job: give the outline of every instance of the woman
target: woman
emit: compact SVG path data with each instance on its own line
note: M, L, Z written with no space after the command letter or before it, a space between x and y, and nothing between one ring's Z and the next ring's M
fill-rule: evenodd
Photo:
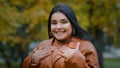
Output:
M72 9L72 8L67 5L63 3L59 3L53 8L50 14L48 22L48 29L49 39L42 42L34 49L30 55L26 58L25 59L23 63L23 68L99 68L97 53L95 48L93 44L92 43L92 39L88 33L81 28L80 28L73 10Z

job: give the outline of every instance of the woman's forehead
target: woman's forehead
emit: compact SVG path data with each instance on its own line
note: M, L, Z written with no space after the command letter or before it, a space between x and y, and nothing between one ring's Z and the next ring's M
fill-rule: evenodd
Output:
M60 12L56 12L52 14L51 19L51 20L60 19L69 19L65 16L66 15Z

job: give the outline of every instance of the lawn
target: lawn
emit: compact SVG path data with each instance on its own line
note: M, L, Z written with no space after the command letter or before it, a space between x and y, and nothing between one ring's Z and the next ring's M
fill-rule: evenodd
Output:
M118 59L104 59L104 68L120 68L120 58L116 58Z

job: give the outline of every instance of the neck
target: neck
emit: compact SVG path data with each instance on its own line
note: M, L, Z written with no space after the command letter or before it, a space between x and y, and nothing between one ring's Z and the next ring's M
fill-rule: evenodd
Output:
M64 40L59 40L55 39L55 43L56 42L59 44L66 44L70 42L72 37L69 38Z

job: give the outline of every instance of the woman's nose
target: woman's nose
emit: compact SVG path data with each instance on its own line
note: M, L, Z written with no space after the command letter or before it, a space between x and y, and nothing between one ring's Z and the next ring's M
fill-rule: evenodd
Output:
M60 24L57 24L56 28L61 29L62 27L63 26L59 23Z

